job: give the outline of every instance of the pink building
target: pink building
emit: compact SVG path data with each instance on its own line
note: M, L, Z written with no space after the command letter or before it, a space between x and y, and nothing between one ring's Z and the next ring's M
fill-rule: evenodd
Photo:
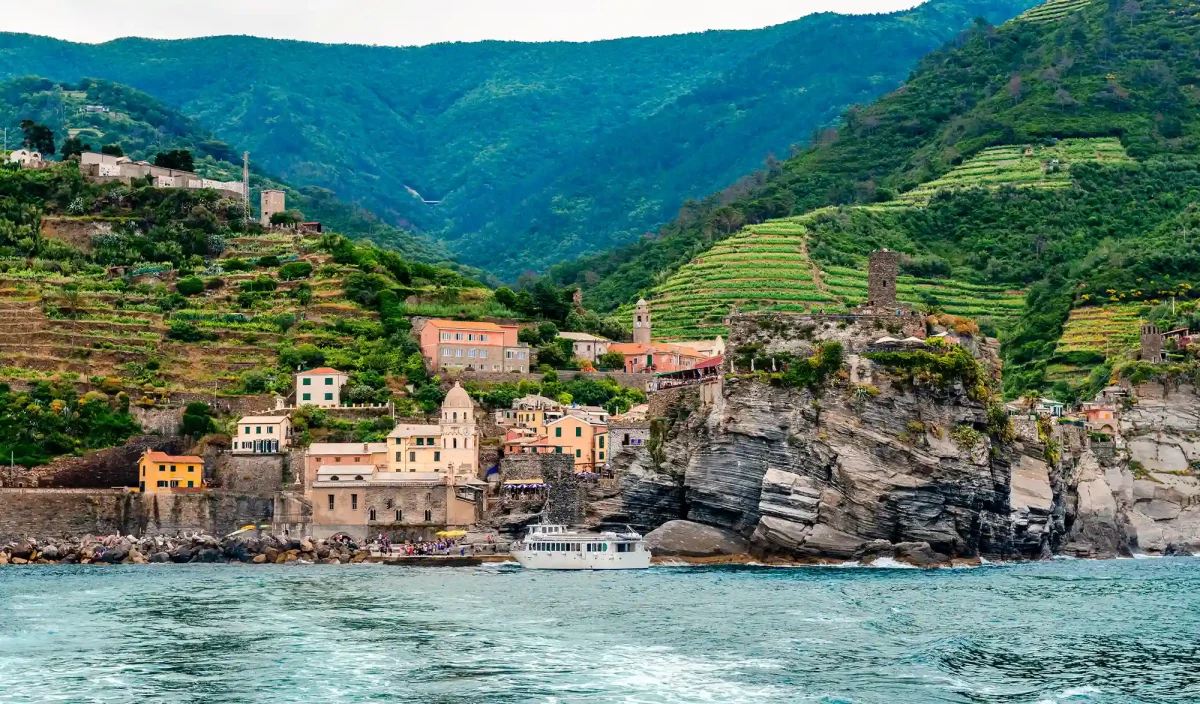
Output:
M434 319L427 322L420 330L420 342L427 365L434 370L464 369L478 371L528 372L531 359L531 351L528 346L518 342L518 326L484 322L456 321Z
M663 373L681 371L695 368L705 357L701 352L681 345L665 343L615 343L609 346L609 352L619 352L625 356L625 372L630 373L641 373L648 372Z

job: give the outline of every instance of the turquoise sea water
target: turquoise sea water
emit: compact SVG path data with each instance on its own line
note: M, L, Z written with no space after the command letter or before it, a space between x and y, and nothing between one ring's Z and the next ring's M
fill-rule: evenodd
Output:
M376 566L249 566L235 565L0 568L0 702L495 702L842 702L904 704L911 702L1200 702L1200 559L1073 561L936 571L848 568L661 568L629 573L544 573L506 565L431 569Z

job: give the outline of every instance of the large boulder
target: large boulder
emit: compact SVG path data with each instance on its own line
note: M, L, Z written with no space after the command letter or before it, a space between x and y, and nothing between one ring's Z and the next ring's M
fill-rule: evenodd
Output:
M918 567L929 568L949 564L949 556L934 551L927 542L904 542L894 545L895 559L900 562Z
M738 534L732 531L685 520L673 520L661 526L646 536L646 542L654 556L691 557L698 558L728 555L746 554L749 549L749 542Z
M171 557L168 553L164 552L156 552L150 557L150 562L158 564L167 563L171 561Z

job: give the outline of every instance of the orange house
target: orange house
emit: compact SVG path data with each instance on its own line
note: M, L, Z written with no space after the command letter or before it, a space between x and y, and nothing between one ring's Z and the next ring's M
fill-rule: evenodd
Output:
M706 357L700 352L685 346L667 343L615 343L609 346L609 352L619 352L625 356L625 372L630 373L666 373L692 369Z
M532 354L528 346L518 342L518 326L486 322L456 321L435 319L427 322L421 329L419 335L422 352L428 366L435 370L469 369L476 371L496 371L528 373Z

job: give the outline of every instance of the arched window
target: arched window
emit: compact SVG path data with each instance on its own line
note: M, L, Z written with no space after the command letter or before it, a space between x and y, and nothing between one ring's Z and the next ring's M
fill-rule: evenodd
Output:
M458 415L456 411L454 412L453 413L453 420L457 421L458 417Z
M336 475L330 477L330 481L339 481L339 477Z
M369 521L373 521L372 522L376 521L376 509L372 508L369 511Z
M457 438L454 438L452 441L454 450L455 449L457 449Z
M364 478L360 475L356 475L355 478L356 481L362 481L363 479Z

